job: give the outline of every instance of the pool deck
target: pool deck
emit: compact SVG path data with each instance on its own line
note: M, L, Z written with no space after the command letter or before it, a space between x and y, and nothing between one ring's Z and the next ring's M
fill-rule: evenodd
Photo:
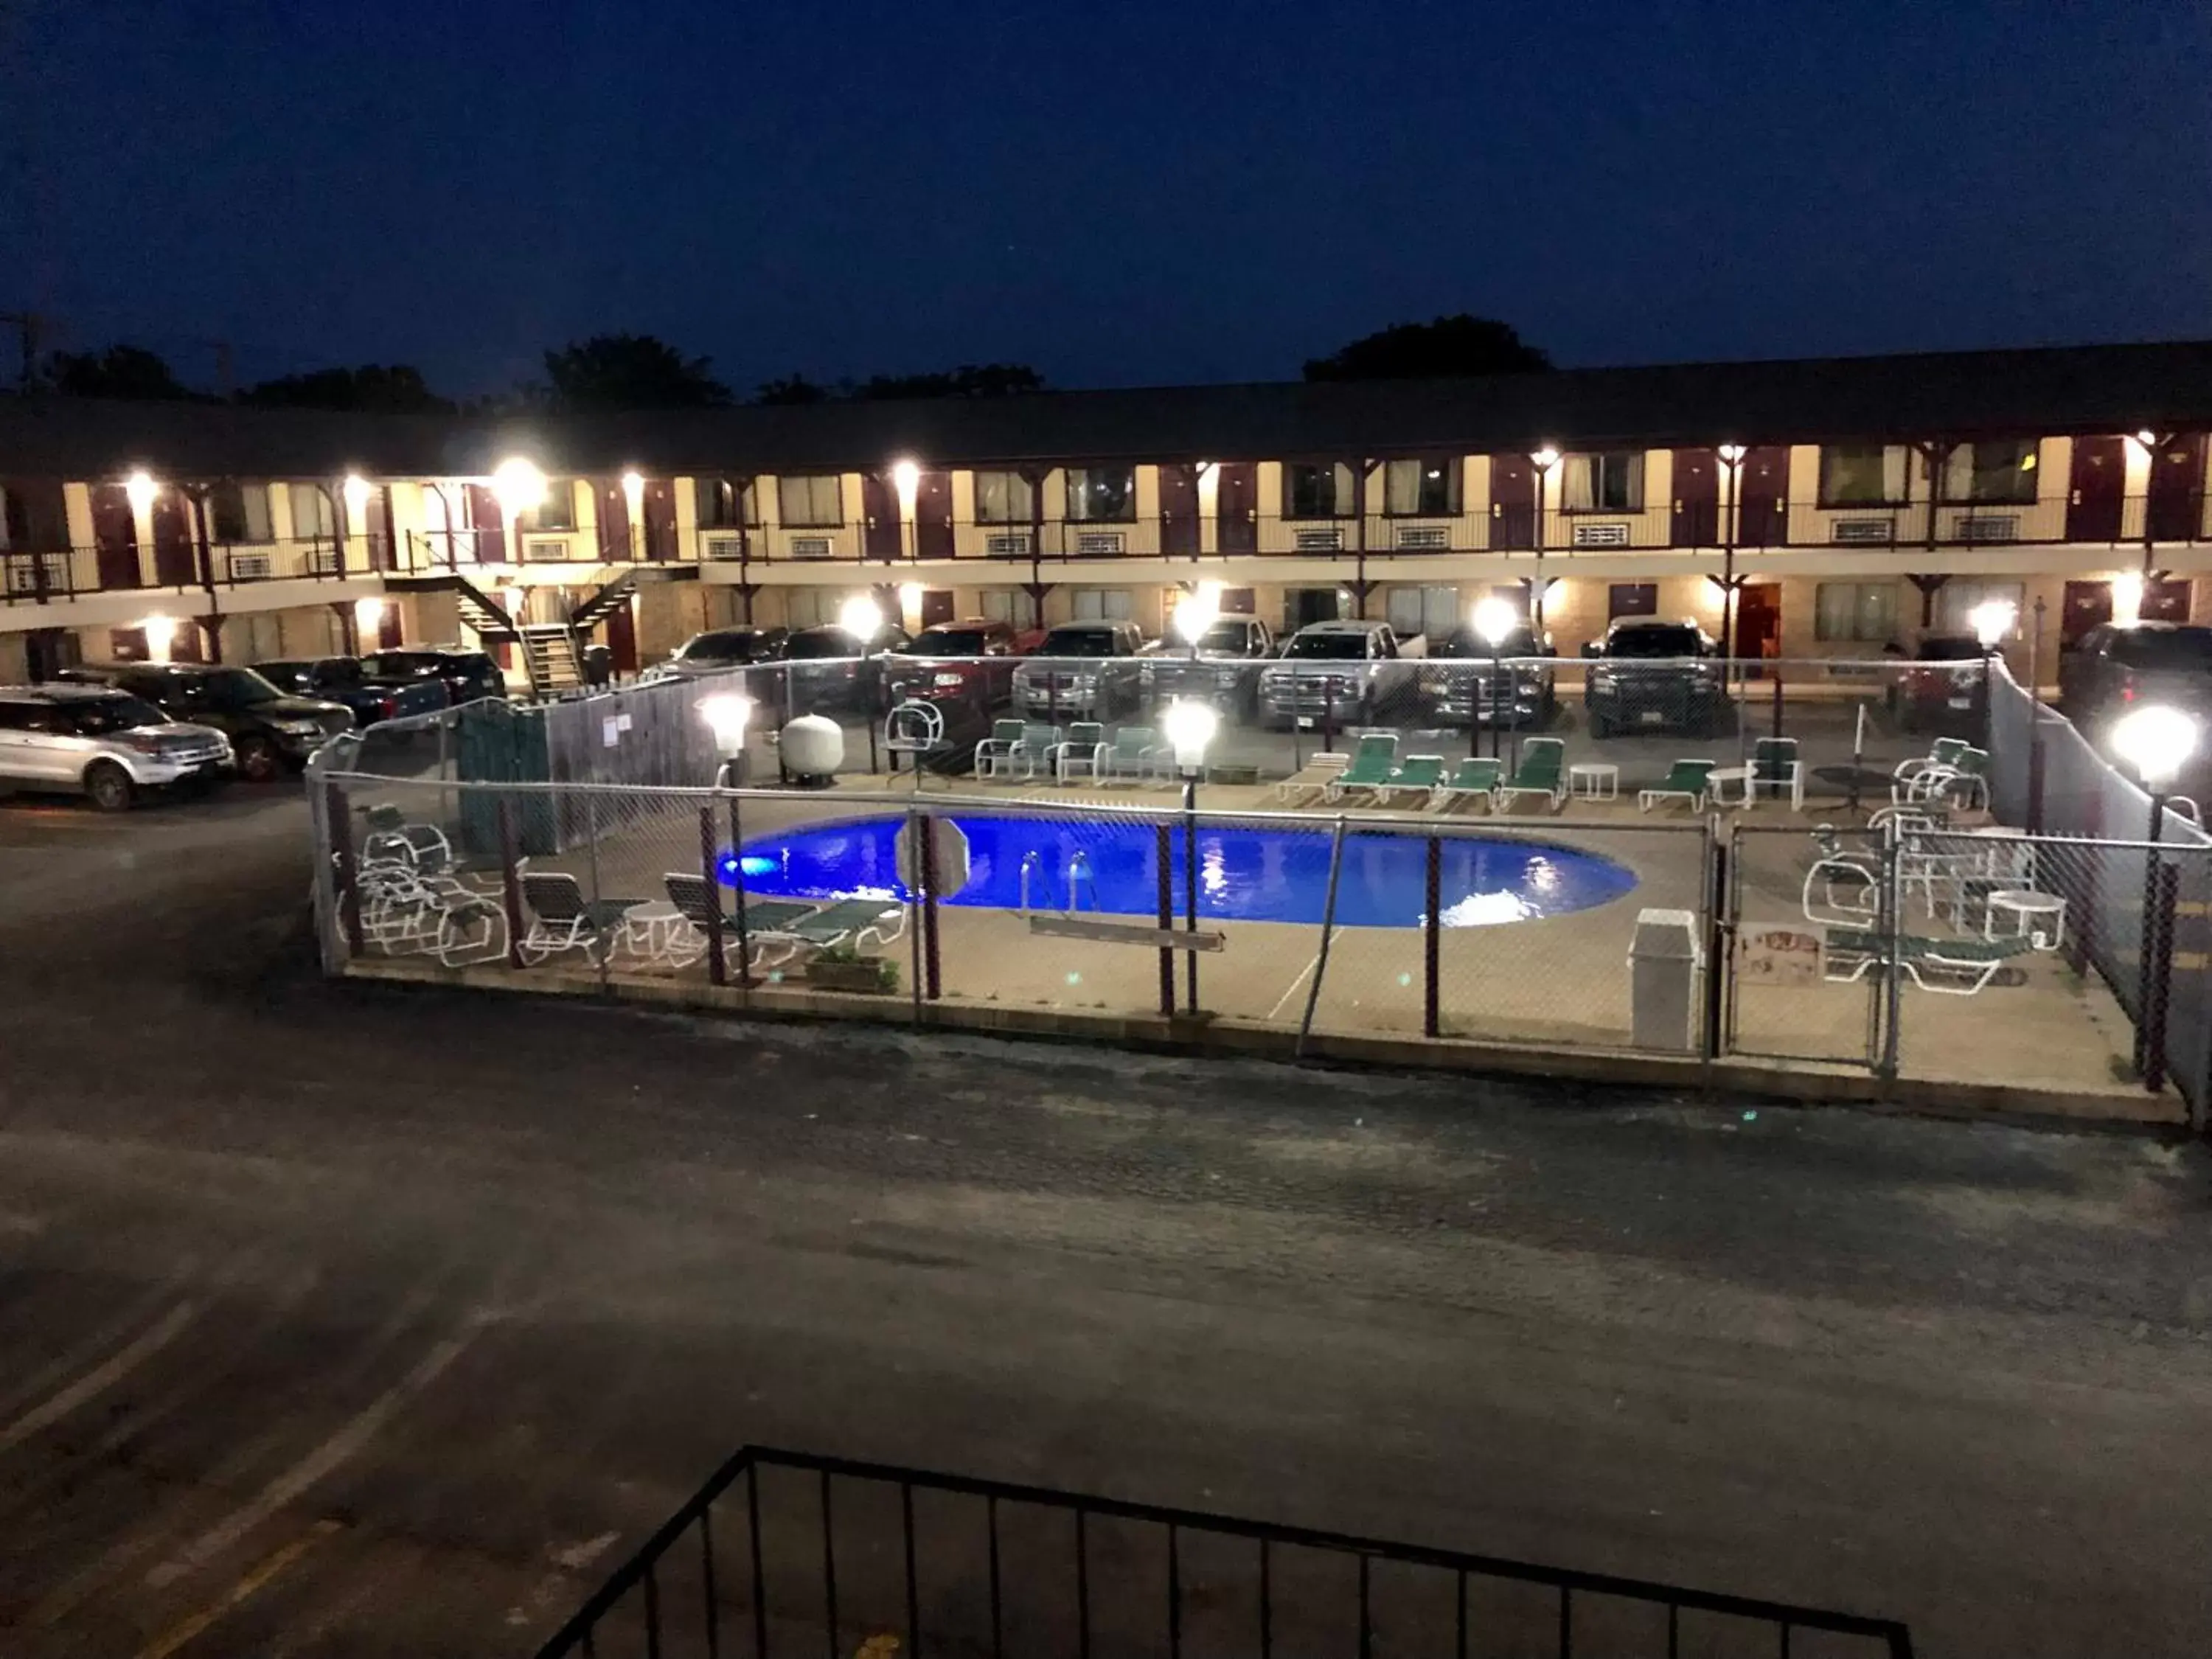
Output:
M1650 907L1701 911L1707 878L1705 822L1682 805L1642 814L1630 800L1569 803L1564 814L1358 811L1358 817L1554 841L1625 863L1639 880L1626 896L1560 916L1439 932L1437 1039L1425 1038L1425 931L1417 927L1339 927L1331 942L1309 1054L1378 1063L1522 1072L1826 1100L1883 1102L1940 1111L2179 1126L2186 1111L2172 1088L2153 1096L2130 1075L2134 1029L2100 981L2045 951L2015 958L1997 982L1972 997L1901 988L1898 1079L1885 1083L1863 1063L1877 976L1848 986L1819 977L1819 934L1798 905L1814 823L1845 821L1838 803L1810 803L1802 814L1775 802L1727 814L1743 894L1732 1054L1710 1064L1688 1053L1632 1046L1627 951L1638 911ZM948 904L939 908L941 999L917 1005L918 929L885 948L900 974L890 994L840 994L807 986L799 963L769 969L758 989L711 986L703 962L678 969L618 953L603 974L574 951L534 967L446 969L427 958L365 957L350 971L782 1014L868 1018L1094 1040L1286 1054L1297 1034L1318 960L1322 929L1306 924L1203 921L1224 938L1218 952L1175 952L1178 1007L1188 961L1196 955L1204 1018L1160 1016L1160 954L1154 947L1042 935L1018 912ZM592 892L661 901L663 872L701 867L701 828L696 799L638 797L588 847L531 860L531 868L569 870ZM834 790L746 796L741 807L744 837L891 811L912 797L910 781L845 779ZM1108 805L1172 815L1180 794L1168 787L986 784L930 778L921 797L934 805ZM1200 792L1202 811L1284 812L1274 785L1208 784ZM1297 820L1325 825L1339 811L1316 802Z

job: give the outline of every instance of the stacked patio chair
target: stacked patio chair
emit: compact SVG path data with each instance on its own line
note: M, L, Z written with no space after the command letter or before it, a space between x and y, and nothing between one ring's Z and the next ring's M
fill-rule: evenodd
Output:
M1717 769L1717 763L1711 759L1692 758L1674 760L1666 777L1657 786L1638 791L1639 811L1647 811L1659 801L1669 799L1686 799L1693 811L1702 811L1706 803L1711 774Z
M1449 776L1437 784L1431 794L1431 806L1439 811L1447 811L1462 801L1480 800L1488 811L1495 809L1495 794L1503 775L1503 761L1494 757L1468 757L1459 762Z
M1352 757L1342 750L1322 750L1310 756L1298 770L1276 784L1275 797L1287 806L1304 805L1312 796L1325 795L1328 785L1339 780L1348 766Z
M1370 793L1389 784L1397 765L1395 733L1370 732L1358 737L1351 762L1335 776L1324 782L1322 793L1325 800L1334 805L1353 792Z
M1443 776L1444 757L1435 755L1413 755L1393 770L1387 781L1372 787L1374 798L1377 805L1391 805L1401 794L1414 796L1416 805L1425 803L1441 785Z
M1511 776L1498 785L1494 796L1494 810L1508 810L1521 794L1540 794L1554 811L1565 800L1565 741L1556 738L1530 738L1522 742L1520 762Z

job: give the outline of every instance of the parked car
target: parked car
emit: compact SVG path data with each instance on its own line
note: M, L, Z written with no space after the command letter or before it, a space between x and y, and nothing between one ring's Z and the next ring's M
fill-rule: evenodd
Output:
M1275 657L1276 641L1270 626L1255 617L1238 615L1218 617L1194 644L1164 640L1146 646L1139 659L1139 683L1146 696L1155 702L1180 698L1205 700L1232 714L1249 716L1256 706L1260 673L1258 665Z
M1515 629L1495 647L1468 626L1458 629L1433 643L1428 655L1431 663L1451 663L1452 667L1424 667L1419 673L1422 708L1431 722L1445 726L1502 725L1525 729L1546 726L1556 711L1554 650L1549 634L1540 636L1526 625Z
M1894 713L1900 729L1910 733L1933 732L1942 735L1972 735L1978 728L1978 713L1988 653L1976 635L1932 635L1921 637L1912 659L1900 670L1896 684Z
M2060 708L2084 732L2101 726L2137 702L2166 702L2206 715L2212 715L2212 628L2142 621L2130 625L2102 624L2086 632L2071 650L2062 653L2059 665Z
M1638 618L1613 622L1602 640L1585 646L1584 655L1594 659L1586 677L1586 708L1590 735L1601 738L1626 730L1704 733L1717 729L1728 708L1725 665L1717 660L1717 643L1694 623Z
M390 719L433 713L449 706L450 698L442 678L430 675L412 680L369 679L359 658L342 657L264 660L250 665L282 691L341 703L352 713L357 728Z
M986 716L1006 706L1011 697L1017 657L1015 631L1008 623L973 619L939 624L924 629L893 655L886 671L888 701L921 699L962 708Z
M252 781L271 781L286 770L299 771L317 746L353 728L353 714L339 702L287 695L258 674L242 667L185 664L85 665L63 672L64 681L113 686L153 704L174 720L215 728L228 738L239 775Z
M1035 657L1021 662L1013 673L1013 697L1018 713L1041 720L1109 720L1140 707L1143 695L1139 655L1146 644L1141 632L1133 621L1088 621L1059 625L1048 631Z
M874 714L881 705L884 681L884 653L903 649L909 638L896 624L886 624L864 659L860 643L843 626L828 624L792 632L783 642L780 653L792 709L794 713Z
M1415 665L1388 623L1340 619L1314 623L1299 629L1284 648L1280 658L1260 672L1259 699L1262 723L1272 729L1393 720L1413 713L1417 690Z
M433 677L444 682L450 702L455 706L487 698L504 699L507 694L504 672L489 653L453 648L406 647L371 653L361 659L365 678L382 684L407 684Z
M229 776L234 761L225 733L210 725L178 723L143 697L104 686L63 684L31 687L0 687L0 790L82 793L102 811L122 811L148 791L212 785Z
M781 657L789 634L785 629L742 626L708 630L694 635L652 672L652 678L690 678L723 672L755 664L776 660Z

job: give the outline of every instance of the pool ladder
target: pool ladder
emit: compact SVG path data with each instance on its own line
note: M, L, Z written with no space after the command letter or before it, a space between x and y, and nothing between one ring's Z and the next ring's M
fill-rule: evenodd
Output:
M1079 883L1089 886L1091 911L1098 909L1095 877L1086 854L1079 849L1072 854L1067 868L1066 886L1068 902L1062 914L1073 914L1079 909ZM1030 914L1033 908L1033 888L1043 885L1043 865L1042 853L1033 849L1024 855L1019 872L1020 914Z

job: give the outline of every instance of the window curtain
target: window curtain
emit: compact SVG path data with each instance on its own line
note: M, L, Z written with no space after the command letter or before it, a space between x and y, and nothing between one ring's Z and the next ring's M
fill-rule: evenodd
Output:
M1905 445L1885 446L1882 454L1882 485L1885 501L1892 503L1902 502L1908 499L1907 466L1910 452Z
M289 488L294 538L329 538L333 532L330 501L319 487L312 484L295 483Z
M1564 460L1562 477L1562 506L1568 510L1589 510L1596 506L1594 457L1586 455L1570 455Z
M1008 471L983 471L974 474L976 521L988 524L1029 524L1034 514L1030 481L1018 473Z

